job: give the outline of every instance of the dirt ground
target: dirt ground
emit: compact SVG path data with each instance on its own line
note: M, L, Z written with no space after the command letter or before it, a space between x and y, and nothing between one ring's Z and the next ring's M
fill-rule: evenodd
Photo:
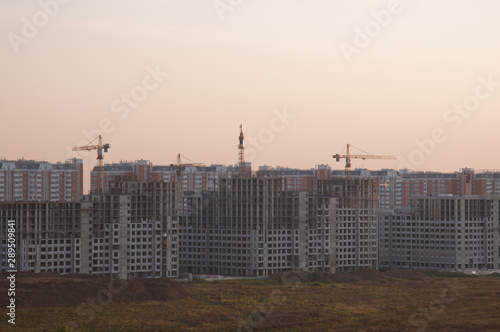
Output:
M324 272L288 272L275 274L269 277L272 280L281 280L286 283L303 282L301 283L320 282L326 282L328 281L336 283L352 283L362 281L378 281L385 278L391 278L411 280L422 280L425 276L425 270L401 270L395 269L382 272L369 268L362 268L353 273L336 273L336 274Z
M138 279L126 280L80 274L59 275L55 273L18 273L16 280L16 306L21 307L76 306L85 302L98 302L102 303L110 301L117 303L124 302L163 301L185 299L189 297L188 293L180 283L165 278L157 279ZM8 289L7 274L0 274L0 289ZM0 303L8 303L7 292L0 292Z

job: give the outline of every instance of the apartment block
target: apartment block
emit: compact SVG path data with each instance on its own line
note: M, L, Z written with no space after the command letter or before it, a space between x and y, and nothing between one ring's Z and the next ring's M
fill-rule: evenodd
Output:
M89 203L71 202L64 203L56 202L5 202L0 204L0 272L7 271L7 221L15 220L16 248L16 264L19 271L41 272L46 271L53 271L61 273L88 273L88 265L85 260L88 255L88 242L81 240L88 232L91 211Z
M371 179L375 181L375 185L377 189L377 193L379 200L379 209L393 209L402 207L403 203L403 181L402 177L398 171L385 169L377 171L362 169L356 169L349 172L349 177L355 179ZM336 170L331 172L331 178L341 179L345 177L345 171Z
M313 170L304 170L281 167L259 166L258 176L263 177L278 177L284 179L283 184L282 190L287 191L306 191L312 194L314 190L313 185L314 185L315 173Z
M217 183L215 180L225 177L234 177L237 175L238 169L237 165L231 166L216 165L204 166L180 166L180 178L178 178L179 171L176 165L171 165L169 166L154 166L152 172L152 179L155 181L161 181L173 183L177 183L182 192L188 191L197 193L214 190ZM250 163L246 163L246 169L251 170Z
M275 177L283 178L284 180L283 190L290 191L307 191L312 195L317 193L316 180L324 180L332 178L332 171L330 165L317 165L312 169L298 169L282 167L261 166L256 176Z
M447 270L491 270L500 268L499 253L499 213L500 195L482 197L478 196L447 196L417 197L412 200L411 209L395 211L388 210L380 213L379 227L380 243L379 255L381 268L427 268Z
M7 235L7 220L16 220L16 243L18 270L35 272L52 271L63 273L78 273L101 274L109 276L125 278L144 277L176 277L178 273L178 224L172 213L174 194L172 184L157 182L134 181L130 182L111 183L110 193L84 196L80 202L62 203L43 202L35 203L0 203L0 250L1 262L0 271L6 271Z
M151 162L147 160L137 160L133 162L123 161L116 163L106 164L101 171L97 165L91 172L91 184L90 188L91 193L108 193L110 188L110 183L114 182L118 179L126 181L149 181L152 179L152 175L153 166Z
M328 197L317 197L311 200L307 192L283 191L283 178L263 177L237 178L223 178L216 180L215 190L199 193L185 193L180 218L181 271L195 273L241 276L266 276L278 272L296 270L323 271L335 271L335 242L334 223L336 216L336 199Z
M72 159L68 160L64 163L52 163L21 159L16 161L0 160L0 202L28 201L33 202L42 202L46 201L55 202L76 202L83 193L83 164L81 159Z
M362 267L378 268L378 206L377 183L372 179L331 179L329 180L317 180L318 197L334 197L337 201L336 222L335 226L336 232L336 244L337 249L336 266L336 272L353 272Z
M178 231L177 222L172 213L174 198L173 186L169 183L146 181L122 181L110 183L109 194L89 195L83 199L92 203L92 226L89 232L89 244L91 248L92 254L90 265L92 274L104 274L123 278L146 277L176 277L178 273Z

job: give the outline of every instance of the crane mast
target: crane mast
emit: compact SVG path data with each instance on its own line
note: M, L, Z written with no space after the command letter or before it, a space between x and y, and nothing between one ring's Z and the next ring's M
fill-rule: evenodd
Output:
M242 129L242 125L240 123L240 133L239 137L238 154L238 174L240 177L244 177L246 173L245 170L244 150L244 144L243 146L244 137Z
M103 183L102 175L103 177L102 170L103 172L104 161L103 152L107 153L109 148L110 148L110 144L103 142L101 134L95 138L85 146L73 147L72 151L86 151L97 150L97 168L98 172L97 187L96 189L98 193L102 192L103 186L102 181ZM90 144L97 140L97 144Z

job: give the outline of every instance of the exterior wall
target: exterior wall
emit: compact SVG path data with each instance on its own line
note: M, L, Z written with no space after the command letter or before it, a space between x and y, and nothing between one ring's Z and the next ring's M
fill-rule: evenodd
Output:
M386 211L380 214L380 251L380 266L384 268L428 268L448 270L460 270L499 269L499 212L500 196L487 198L474 196L448 196L444 197L420 197L414 199L411 211L402 212Z
M83 225L89 226L88 204L82 203L20 202L11 202L7 203L0 203L0 271L5 272L7 268L7 228L7 220L16 220L16 261L18 270L34 272L53 271L61 273L88 273L88 265L84 263L84 256L88 254L88 242L82 241Z
M180 218L181 264L181 271L204 274L217 274L239 276L266 276L278 272L293 270L334 271L335 246L330 243L332 239L330 213L335 210L335 200L328 198L311 201L307 192L297 192L283 191L283 178L255 177L253 178L235 178L219 179L215 190L198 194L194 193L184 196L183 207Z
M317 184L318 190L318 195L334 197L338 200L337 215L335 230L338 237L336 244L338 251L336 259L336 272L352 272L357 270L362 267L378 268L378 220L377 216L378 212L377 185L373 179L332 179L330 180L319 180Z
M30 161L24 160L12 161L0 160L0 202L26 201L37 202L49 201L56 202L62 201L69 202L76 202L83 193L83 167L82 160L78 159L70 159L63 164L61 163L51 164L46 162Z
M173 165L169 166L155 166L152 171L152 179L155 181L160 181L176 183L183 193L186 191L200 193L204 191L210 191L215 189L216 180L222 178L235 177L238 170L238 168L230 166L215 165L207 166L182 166L180 171L181 175L178 179L178 171L176 166ZM251 169L250 163L246 163L246 171L250 173Z
M280 167L275 168L267 166L259 166L258 176L265 177L278 177L284 179L283 184L282 190L289 191L306 191L311 194L315 193L314 192L314 180L316 175L319 176L324 175L328 172L322 169L321 171L295 169Z
M185 195L180 220L181 272L243 276L267 276L273 273L294 270L312 271L351 272L363 267L377 268L377 218L378 202L373 180L320 180L316 186L320 191L317 196L304 192L283 190L284 178L259 176L254 178L242 178L220 179L217 191Z
M174 191L170 184L154 182L125 182L112 185L112 194L84 196L81 202L63 203L40 202L36 203L0 203L0 272L7 271L7 220L16 220L16 240L18 270L35 272L54 271L62 274L75 273L101 274L123 278L146 277L178 277L178 231L177 222L172 216Z
M153 166L151 162L147 160L138 160L134 162L125 162L106 164L103 168L101 173L96 165L91 172L91 181L90 192L94 194L109 193L110 187L110 183L115 182L117 178L121 181L152 181L152 172Z

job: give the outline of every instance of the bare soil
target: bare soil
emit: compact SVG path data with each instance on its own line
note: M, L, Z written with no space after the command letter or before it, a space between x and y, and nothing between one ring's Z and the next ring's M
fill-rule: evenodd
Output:
M93 276L82 274L60 275L56 273L18 273L16 280L16 306L21 307L77 306L82 303L105 303L112 302L116 303L125 302L163 301L185 299L190 296L182 285L170 279L165 278L153 279L144 279L140 278L131 280L115 279L99 276ZM7 279L8 273L0 274L0 289L8 289L9 283ZM8 303L8 292L0 292L0 303Z

